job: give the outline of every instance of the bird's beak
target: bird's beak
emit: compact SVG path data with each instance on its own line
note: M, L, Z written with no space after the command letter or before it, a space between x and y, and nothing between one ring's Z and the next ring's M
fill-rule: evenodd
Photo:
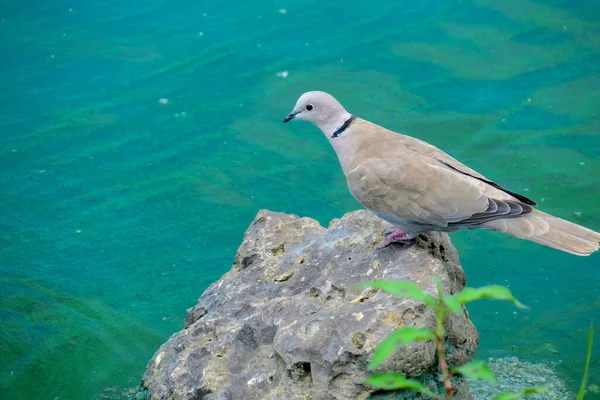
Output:
M296 115L299 114L299 111L294 111L286 116L283 121L285 123L289 122L290 120L295 119Z

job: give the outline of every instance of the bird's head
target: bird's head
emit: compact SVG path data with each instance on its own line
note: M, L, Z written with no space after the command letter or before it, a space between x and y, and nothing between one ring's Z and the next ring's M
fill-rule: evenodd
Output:
M327 93L319 91L311 91L301 95L296 104L292 112L284 118L284 123L294 119L300 119L309 121L315 124L326 134L335 131L350 115L338 101L332 96Z

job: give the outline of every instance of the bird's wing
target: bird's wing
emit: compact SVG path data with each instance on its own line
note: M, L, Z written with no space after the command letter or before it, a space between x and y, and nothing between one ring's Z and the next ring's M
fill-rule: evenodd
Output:
M348 185L354 197L366 207L377 212L422 224L443 227L458 225L479 224L493 219L517 216L531 211L531 207L515 201L491 198L485 193L486 183L443 165L439 165L431 158L407 149L398 148L394 150L394 158L373 156L362 160L347 174Z
M430 158L438 162L439 164L462 174L480 181L491 187L489 191L484 187L485 192L493 193L495 188L509 195L519 202L533 206L537 205L534 201L524 196L509 190L499 185L472 169L461 163L446 153L434 146L418 139L403 135L398 134L398 141L402 143L405 147L417 153Z

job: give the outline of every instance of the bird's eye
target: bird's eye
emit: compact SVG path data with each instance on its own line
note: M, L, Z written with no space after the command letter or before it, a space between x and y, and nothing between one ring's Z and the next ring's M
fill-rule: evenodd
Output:
M305 106L306 110L311 111L313 110L313 105L309 103L310 104L308 104Z

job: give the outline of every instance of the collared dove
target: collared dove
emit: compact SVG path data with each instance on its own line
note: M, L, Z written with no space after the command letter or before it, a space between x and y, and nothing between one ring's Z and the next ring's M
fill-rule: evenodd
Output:
M392 224L394 228L387 230L385 240L377 247L384 247L392 242L411 243L419 233L433 230L449 232L465 229L485 229L498 231L577 255L589 255L599 249L600 234L594 231L535 209L536 203L528 198L504 188L464 165L437 148L421 140L394 132L348 113L335 98L325 92L313 91L302 94L293 110L284 120L301 119L312 122L322 130L335 150L346 178L350 192L363 206L376 215Z

